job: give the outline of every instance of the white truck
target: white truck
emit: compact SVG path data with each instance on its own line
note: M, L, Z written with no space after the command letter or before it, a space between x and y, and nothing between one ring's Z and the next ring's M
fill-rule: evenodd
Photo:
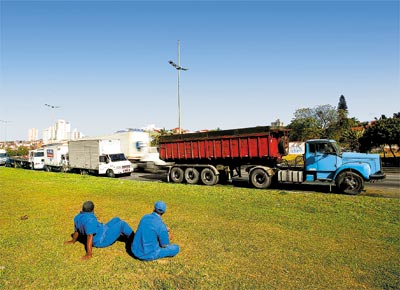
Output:
M68 144L69 143L65 142L64 143L60 143L48 144L44 146L44 170L49 172L52 171L56 171L58 172L63 171L67 171L68 169Z
M82 174L87 174L89 173L97 175L106 175L109 177L114 177L117 175L130 175L133 170L132 166L129 160L127 160L124 154L121 150L121 145L119 140L103 139L83 139L75 141L68 141L69 170L73 172L78 172Z
M38 170L42 170L44 167L44 150L42 149L36 149L34 150L30 150L29 153L29 161L31 165L31 169Z
M34 150L29 150L28 155L29 156L14 156L9 158L10 166L12 167L19 168L23 168L37 170L42 170L44 167L44 150L42 149L36 149Z
M0 166L3 166L7 164L9 159L8 155L6 151L7 150L1 149L0 150Z
M159 153L157 147L151 147L150 142L151 138L149 133L144 131L140 129L129 129L131 130L117 132L113 134L99 137L97 138L102 139L113 139L120 140L121 146L122 151L135 168L146 171L157 171L158 169L165 168L168 164L164 161L159 158Z

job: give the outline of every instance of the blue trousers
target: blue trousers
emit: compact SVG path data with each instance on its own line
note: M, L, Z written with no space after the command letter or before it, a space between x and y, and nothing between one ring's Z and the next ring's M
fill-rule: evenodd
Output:
M178 245L174 244L169 244L168 246L161 248L159 253L158 258L171 257L173 257L179 253L180 249L180 248Z
M128 238L133 231L131 227L124 221L117 217L116 217L112 219L107 223L103 225L103 231L99 237L96 235L94 238L93 242L93 246L100 248L106 247L111 245L112 244L119 238L121 234L125 235Z

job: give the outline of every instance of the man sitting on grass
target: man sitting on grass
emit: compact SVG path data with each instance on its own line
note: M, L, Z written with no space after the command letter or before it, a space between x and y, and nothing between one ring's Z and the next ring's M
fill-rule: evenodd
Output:
M81 258L84 260L92 258L92 246L99 248L110 246L122 235L128 238L127 243L132 242L134 235L134 233L131 227L124 221L117 217L111 219L108 223L104 224L99 222L94 214L94 205L92 201L85 201L82 207L82 211L74 217L74 232L72 235L72 240L66 242L63 244L73 244L78 240L79 236L86 236L86 243L85 247L86 251L86 255Z
M166 210L166 204L162 201L157 201L154 206L154 211L150 214L143 216L139 224L132 246L132 253L134 257L141 260L148 261L166 257L172 257L178 254L180 249L178 245L174 244L170 244L170 231L161 219Z

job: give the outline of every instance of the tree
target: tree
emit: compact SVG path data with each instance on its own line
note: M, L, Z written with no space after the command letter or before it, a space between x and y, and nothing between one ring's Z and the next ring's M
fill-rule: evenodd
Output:
M336 108L330 105L321 105L313 108L303 108L299 109L294 113L294 117L288 127L291 130L290 135L290 140L300 141L304 141L308 139L319 138L331 138L333 133L332 126L336 123L337 119L337 113Z
M348 109L346 101L344 96L342 94L339 99L338 108L337 107L338 117L338 123L339 127L343 126L345 124L348 117Z
M155 132L155 131L150 133L151 141L151 146L157 147L159 144L159 140L160 136L171 135L173 135L173 132L171 130L167 130L164 128L159 131L161 132Z
M387 118L383 116L378 120L377 120L365 130L364 134L360 140L360 142L364 150L370 150L371 148L378 147L384 145L388 145L391 152L396 160L397 160L396 156L393 150L393 145L400 146L400 118Z

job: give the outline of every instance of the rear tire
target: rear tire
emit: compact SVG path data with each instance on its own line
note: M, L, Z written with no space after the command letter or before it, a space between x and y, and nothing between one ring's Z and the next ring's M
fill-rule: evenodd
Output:
M258 169L255 169L251 172L250 179L251 184L256 188L261 189L265 189L269 187L271 185L272 179L267 173L266 171L260 168L256 168Z
M185 171L185 181L189 184L197 184L199 180L200 176L200 175L199 171L195 168L191 167L187 167Z
M184 172L182 168L178 167L173 167L170 172L170 177L173 182L178 183L182 183L184 178Z
M356 195L360 194L364 187L364 181L362 177L358 174L354 172L348 171L347 171L340 174L337 179L337 185L340 191L340 192L351 195Z
M208 186L211 186L217 184L219 180L219 176L215 174L213 170L209 168L204 168L201 172L201 179L204 184Z

